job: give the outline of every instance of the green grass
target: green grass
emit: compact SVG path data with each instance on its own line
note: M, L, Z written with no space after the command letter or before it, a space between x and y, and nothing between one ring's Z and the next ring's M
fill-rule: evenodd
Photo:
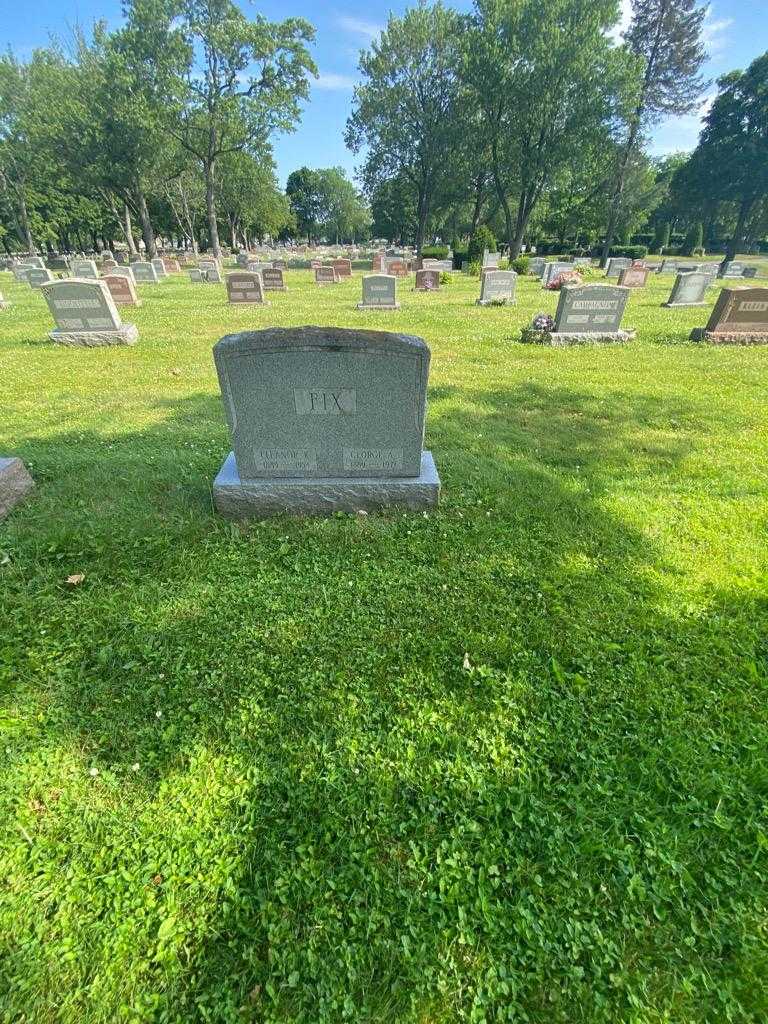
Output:
M763 1022L768 1014L768 602L766 598L768 499L768 349L695 346L685 340L709 310L662 310L673 280L667 275L632 295L624 324L638 328L638 340L624 347L539 348L515 341L535 311L554 311L557 297L522 279L516 308L477 308L478 281L460 277L438 294L415 294L401 281L399 313L358 313L360 279L318 290L307 272L287 273L288 294L273 294L270 308L227 307L223 286L194 286L182 278L139 289L145 305L123 313L141 329L134 349L70 350L46 342L50 322L42 297L0 275L11 309L0 313L0 453L21 455L37 478L37 493L0 526L0 1018L8 1024L150 1022L353 1024ZM427 433L445 488L438 512L231 525L212 513L210 484L229 446L210 349L222 334L245 328L309 323L404 330L424 337L433 349Z

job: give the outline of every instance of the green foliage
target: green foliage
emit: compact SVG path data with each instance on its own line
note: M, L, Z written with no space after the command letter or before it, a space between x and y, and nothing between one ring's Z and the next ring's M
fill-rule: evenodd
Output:
M463 107L459 102L460 18L457 12L438 3L408 9L402 17L390 16L387 25L371 48L361 53L359 63L362 80L355 90L352 109L345 132L346 144L355 152L367 150L361 174L370 197L386 179L398 178L409 189L416 220L415 246L420 250L424 240L428 218L439 191L455 171L454 160L462 145L463 135L458 126Z
M469 261L468 249L466 248L458 247L454 245L453 248L453 266L455 270L461 270L464 263Z
M649 252L655 254L661 254L668 247L670 239L670 226L668 222L657 222L655 226L655 231L654 240Z
M469 241L468 250L467 249L469 261L479 260L481 264L485 252L497 252L497 243L493 234L487 226L481 225Z
M524 275L528 273L530 260L528 256L524 255L520 255L509 263L510 268L520 275Z
M643 245L615 245L611 247L610 254L611 256L628 258L634 260L638 260L642 259L647 255L648 251L647 247Z
M537 311L555 312L558 297L521 276L514 307L477 309L478 281L456 275L447 293L420 295L400 281L401 310L378 317L356 311L361 278L318 290L307 271L287 271L288 294L272 293L268 308L228 306L224 286L195 286L180 277L140 289L139 343L130 349L63 350L44 342L52 321L40 294L0 273L3 294L1 451L21 455L37 479L36 493L0 524L0 1020L28 1024L474 1024L525 1021L529 1024L756 1024L767 1019L765 762L768 745L765 572L768 444L764 349L687 344L708 309L662 310L673 279L655 276L630 296L625 321L639 331L631 346L527 350L515 340ZM210 483L230 446L210 348L226 332L310 323L407 331L426 338L433 355L426 433L446 488L437 511L229 524L211 509Z
M690 226L686 234L682 248L685 255L691 256L701 250L703 245L703 223L699 221Z
M433 246L426 246L422 247L421 254L422 258L429 259L436 259L443 260L448 258L449 250L448 246L435 245Z

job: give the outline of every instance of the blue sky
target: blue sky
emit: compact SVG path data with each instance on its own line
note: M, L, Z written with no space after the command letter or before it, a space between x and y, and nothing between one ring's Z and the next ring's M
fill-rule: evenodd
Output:
M322 167L341 165L352 174L357 160L344 146L343 132L352 97L352 89L357 76L357 56L361 47L369 45L386 21L388 12L401 13L409 4L402 1L387 7L348 6L343 3L321 6L301 0L279 3L275 0L264 0L255 5L249 0L238 0L244 12L257 11L276 21L291 15L304 17L317 27L317 37L313 52L321 76L312 86L312 93L296 134L278 137L274 146L281 183L298 166ZM88 29L97 18L104 18L112 28L120 24L120 0L37 0L33 7L0 0L5 41L22 59L30 55L35 46L45 45L52 34L65 38L75 23ZM745 67L753 58L768 49L768 0L714 0L708 13L705 31L710 57L706 73L713 80L731 69ZM656 155L695 147L700 121L698 114L674 119L657 127L650 149ZM703 98L703 110L714 94L714 82ZM471 6L469 0L462 0L454 5L465 11ZM628 16L629 0L621 0L624 20Z

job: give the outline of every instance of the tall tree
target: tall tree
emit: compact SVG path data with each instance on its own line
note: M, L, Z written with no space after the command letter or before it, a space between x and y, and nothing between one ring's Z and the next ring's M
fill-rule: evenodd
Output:
M348 120L345 137L348 146L355 152L368 147L362 175L369 196L385 181L400 175L410 182L417 210L416 249L421 251L430 214L438 191L451 174L455 155L459 148L462 133L457 129L459 82L458 77L460 15L438 3L432 6L421 5L406 12L402 18L391 16L380 38L360 55L359 68L364 81L355 89L352 112Z
M305 166L291 173L287 179L286 190L291 209L295 217L299 234L306 237L311 245L319 230L321 215L322 194L320 174L316 171Z
M746 71L735 71L718 79L718 93L707 115L698 146L684 171L689 191L698 197L702 220L705 206L713 201L733 204L735 209L734 227L726 249L722 267L741 250L750 231L750 221L759 221L761 206L768 192L768 52L755 59Z
M469 96L481 113L482 136L478 143L488 147L491 173L505 220L507 239L512 258L518 255L532 214L549 185L582 149L610 146L612 122L626 103L634 83L637 64L611 45L606 33L616 19L616 0L476 0L476 9L465 34L463 76Z
M645 130L663 117L689 113L697 108L704 84L699 72L706 57L701 28L708 8L696 6L698 0L632 0L632 18L625 39L626 48L643 62L643 71L640 89L636 104L627 121L625 139L618 158L602 254L602 265L606 263L620 216L628 170L635 154L641 144Z
M180 0L180 27L196 60L190 59L184 74L185 101L180 113L177 136L182 145L200 161L206 183L206 206L211 249L216 256L220 254L216 207L216 164L223 155L239 152L263 153L270 136L277 131L292 131L299 116L299 101L308 97L308 74L317 74L306 45L314 40L314 28L306 21L297 17L274 23L259 15L250 21L231 0Z

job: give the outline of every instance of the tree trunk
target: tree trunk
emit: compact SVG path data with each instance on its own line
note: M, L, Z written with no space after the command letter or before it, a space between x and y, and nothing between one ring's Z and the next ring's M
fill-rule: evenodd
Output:
M429 209L428 199L426 193L426 186L419 186L418 207L418 222L416 240L416 253L419 258L421 254L421 250L423 246Z
M123 209L123 230L128 251L131 256L136 256L137 252L132 232L132 221L130 211L126 202Z
M18 200L18 211L19 223L22 233L22 240L31 254L37 253L37 249L31 231L25 197L22 189L19 189Z
M483 203L483 195L485 183L485 172L478 175L475 184L475 196L471 223L470 238L474 235L479 224ZM455 224L454 226L454 234L455 232Z
M492 153L492 170L494 185L496 190L498 201L503 211L510 259L516 258L517 253L513 254L514 239L515 234L510 206L501 181L498 160L497 144L495 138L491 146Z
M749 215L754 204L754 198L744 198L740 204L736 227L732 236L727 245L725 255L719 267L718 273L718 277L723 277L727 263L735 258L744 242L745 230L746 225Z
M210 247L214 258L219 258L221 253L216 215L216 210L214 189L215 181L215 161L211 160L205 164L204 168L206 185L206 207L209 233Z
M153 259L156 255L156 249L154 233L150 218L145 196L141 189L137 184L136 191L136 196L139 214L142 227L142 234L145 245L147 259Z

